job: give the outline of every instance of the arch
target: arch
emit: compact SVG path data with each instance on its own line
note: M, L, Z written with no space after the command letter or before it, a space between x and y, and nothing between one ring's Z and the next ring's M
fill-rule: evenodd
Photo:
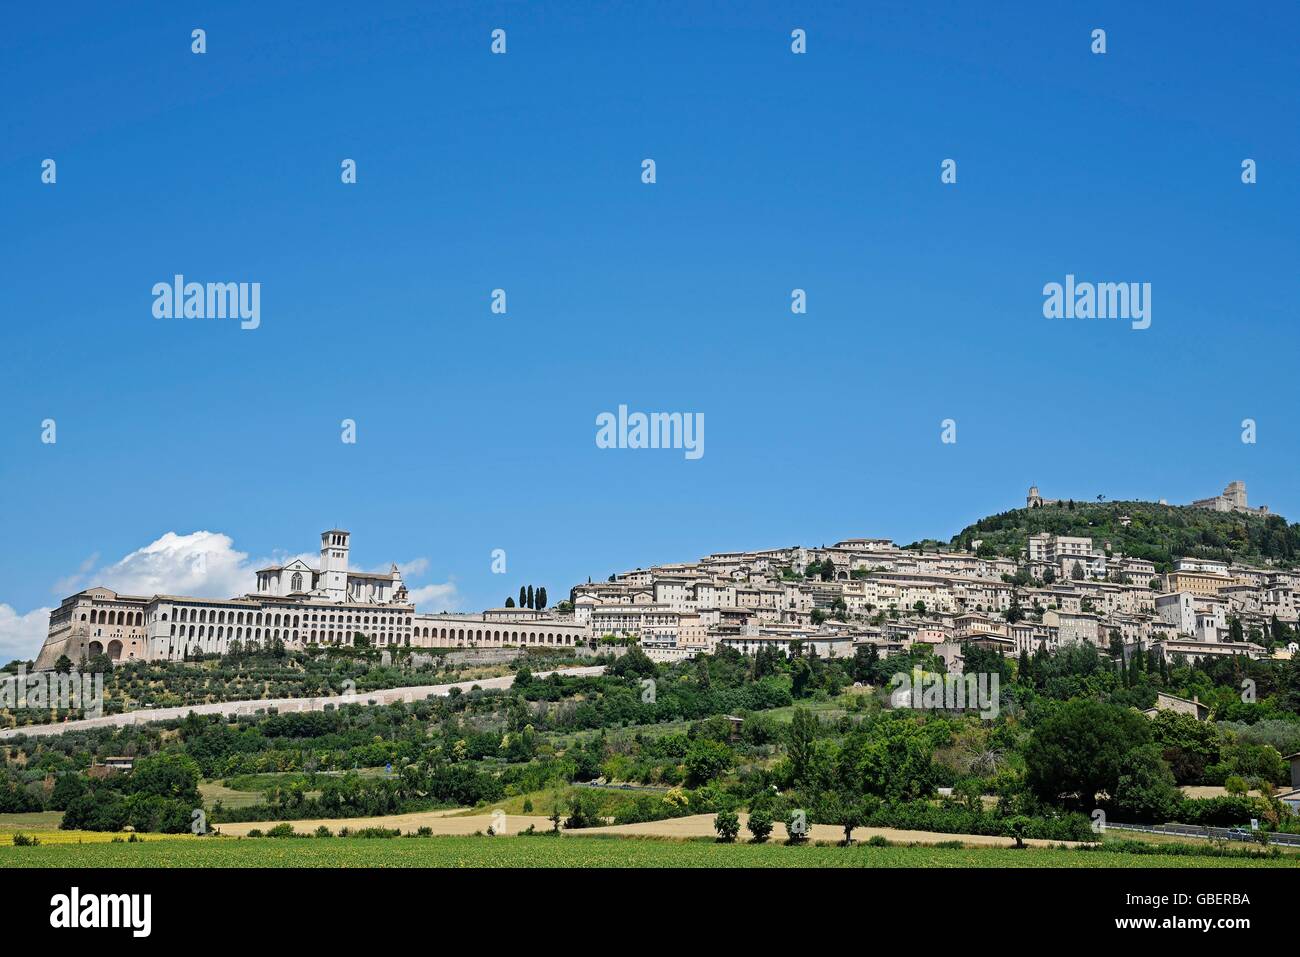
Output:
M98 655L103 653L103 644L98 641L91 641L88 646L88 653L92 656Z
M120 659L122 651L122 641L114 639L109 642L107 648L107 652L110 658L115 661Z

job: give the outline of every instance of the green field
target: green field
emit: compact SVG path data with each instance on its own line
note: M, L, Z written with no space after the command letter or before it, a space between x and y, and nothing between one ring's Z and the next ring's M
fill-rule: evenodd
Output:
M539 837L442 837L378 839L349 838L163 839L140 844L91 844L76 846L0 847L0 867L572 867L1066 867L1295 867L1295 857L1248 859L1131 854L1053 849L943 848L921 846L865 847L759 845L586 836Z
M46 811L0 814L0 833L7 833L15 831L44 831L58 829L63 816L63 811Z

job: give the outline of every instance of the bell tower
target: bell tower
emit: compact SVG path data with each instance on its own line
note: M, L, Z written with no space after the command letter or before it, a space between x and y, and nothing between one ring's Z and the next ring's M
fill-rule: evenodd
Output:
M350 532L338 529L332 529L321 533L321 554L319 587L324 590L331 601L342 603L347 599L347 579Z

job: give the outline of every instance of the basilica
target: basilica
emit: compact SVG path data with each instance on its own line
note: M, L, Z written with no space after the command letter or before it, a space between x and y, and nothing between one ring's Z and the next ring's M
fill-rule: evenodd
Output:
M349 532L334 528L321 534L320 562L316 569L300 559L256 571L256 591L226 599L166 595L136 596L119 594L105 587L88 588L67 598L51 613L48 635L35 663L36 670L51 669L63 655L75 663L104 653L113 661L148 660L182 660L189 654L225 654L233 643L266 647L280 641L287 648L353 644L359 634L376 647L429 647L575 645L585 640L587 630L572 623L511 609L475 615L417 613L396 564L385 574L349 570Z

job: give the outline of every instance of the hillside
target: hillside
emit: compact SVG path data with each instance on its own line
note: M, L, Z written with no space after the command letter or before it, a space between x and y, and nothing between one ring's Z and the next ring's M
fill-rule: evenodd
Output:
M969 548L973 541L982 541L984 553L994 548L998 554L1018 556L1032 533L1043 533L1093 537L1099 546L1109 542L1111 550L1165 565L1178 557L1197 557L1291 566L1300 558L1300 524L1288 525L1284 517L1220 512L1184 506L1170 506L1147 502L1074 502L1029 509L1017 509L987 517L963 529L951 540L954 547ZM1129 525L1121 524L1121 516L1128 516Z

